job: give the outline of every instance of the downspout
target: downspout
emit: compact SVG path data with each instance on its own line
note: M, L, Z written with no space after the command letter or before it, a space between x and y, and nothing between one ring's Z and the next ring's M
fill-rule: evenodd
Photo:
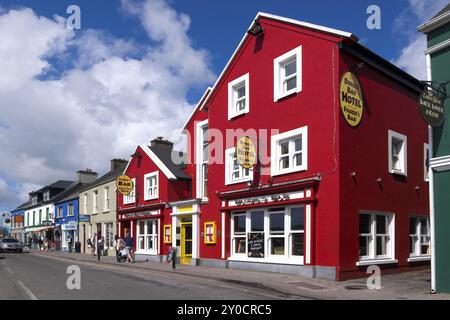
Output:
M433 171L430 164L428 169L429 189L429 193L430 227L430 231L431 263L431 292L432 294L436 293L436 275L435 236L435 218L434 195L434 186ZM433 132L432 127L428 124L428 132L429 140L428 138L429 150L429 161L431 161L433 154ZM427 80L432 82L432 76L431 57L429 53L426 56Z

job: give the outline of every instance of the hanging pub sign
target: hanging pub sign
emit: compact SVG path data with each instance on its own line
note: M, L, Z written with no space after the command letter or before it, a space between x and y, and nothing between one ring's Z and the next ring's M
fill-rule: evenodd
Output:
M132 192L133 188L133 181L129 177L125 175L120 175L116 180L116 185L118 192L124 195L128 195Z
M248 169L252 168L255 165L256 161L256 149L254 144L250 138L251 137L245 136L240 138L237 142L235 149L236 157L238 162L243 168Z
M363 98L362 90L358 79L357 79L356 75L351 72L346 72L342 77L340 84L340 100L341 110L345 119L350 126L355 127L359 124L362 118L364 105Z
M264 258L264 232L249 232L247 238L247 247L248 257L257 258Z
M444 119L444 110L443 105L444 105L443 101L442 96L435 93L431 90L424 90L421 94L419 98L419 107L422 118L430 125L436 127L441 125Z

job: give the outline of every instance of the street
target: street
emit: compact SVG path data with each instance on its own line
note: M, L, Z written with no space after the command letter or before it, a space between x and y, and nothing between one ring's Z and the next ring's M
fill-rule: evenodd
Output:
M247 288L237 285L222 283L208 279L198 279L176 274L169 274L152 270L135 270L131 271L122 265L116 266L96 266L90 263L55 260L31 254L2 253L0 257L0 299L25 299L40 300L100 299L104 300L113 299L179 299L183 300L192 299L204 300L209 299L280 299L280 295L252 288ZM66 273L67 267L74 264L78 265L81 270L81 290L71 290L67 288L66 283L70 275Z

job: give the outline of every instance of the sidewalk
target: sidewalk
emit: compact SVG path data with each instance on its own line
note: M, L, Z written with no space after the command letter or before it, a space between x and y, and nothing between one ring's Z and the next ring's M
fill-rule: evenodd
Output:
M117 263L114 256L102 256L99 263L96 256L78 253L40 252L32 251L31 254L61 259L91 263L100 266L114 266L128 269L130 272L142 270L161 272L217 281L229 284L261 289L278 295L282 299L390 299L397 299L401 300L410 299L450 300L450 294L437 294L433 295L429 294L430 280L429 271L419 271L382 276L380 290L369 290L366 285L366 279L337 282L315 279L286 274L245 270L227 269L199 266L177 265L174 272L170 264L153 262Z

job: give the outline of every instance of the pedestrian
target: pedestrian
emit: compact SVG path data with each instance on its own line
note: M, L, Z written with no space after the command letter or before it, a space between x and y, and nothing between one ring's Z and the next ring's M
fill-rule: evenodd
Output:
M69 253L72 253L72 248L73 242L71 237L70 236L68 243L68 247Z
M121 262L121 251L122 251L124 247L124 243L123 239L116 235L114 239L114 245L116 253L116 258L119 263Z
M134 253L132 252L133 246L133 239L131 236L130 232L127 232L127 234L124 240L125 245L125 249L127 252L127 262L131 262L134 263Z
M92 253L95 257L97 254L97 242L96 233L94 233L91 240L92 246Z
M97 257L99 261L100 259L101 254L102 256L104 245L104 237L102 237L98 240L97 247Z

